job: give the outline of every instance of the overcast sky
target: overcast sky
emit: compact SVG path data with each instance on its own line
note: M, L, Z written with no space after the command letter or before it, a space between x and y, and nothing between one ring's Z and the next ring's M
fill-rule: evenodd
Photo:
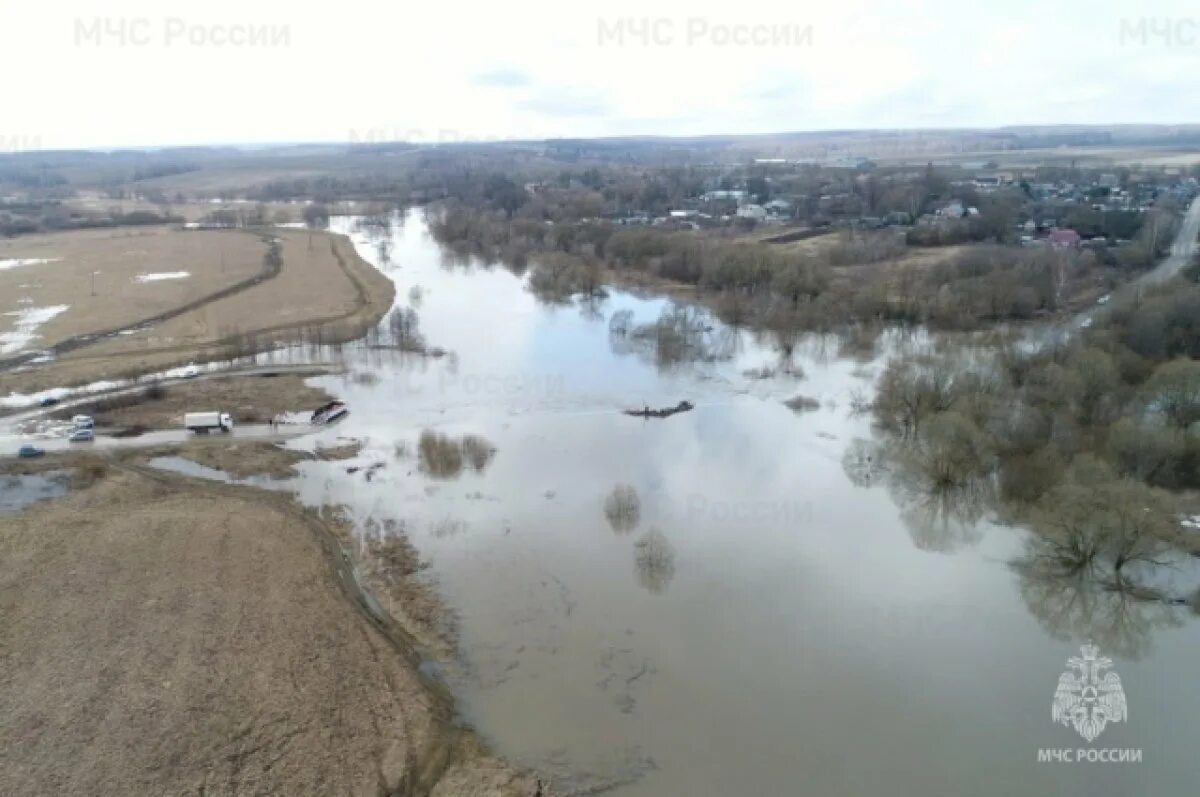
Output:
M300 141L445 140L640 134L683 135L847 128L967 127L1060 123L1200 123L1200 6L1194 2L1010 1L790 2L567 2L413 2L352 0L316 3L213 0L189 3L110 0L103 2L0 0L0 47L7 73L0 101L0 149Z

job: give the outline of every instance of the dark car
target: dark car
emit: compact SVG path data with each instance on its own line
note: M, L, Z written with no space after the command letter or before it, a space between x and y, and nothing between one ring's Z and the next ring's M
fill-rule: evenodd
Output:
M40 407L51 407L56 405L59 403L59 399L52 397L46 397L40 401Z
M21 458L34 458L42 456L46 453L44 450L31 445L24 445L19 450L17 455Z

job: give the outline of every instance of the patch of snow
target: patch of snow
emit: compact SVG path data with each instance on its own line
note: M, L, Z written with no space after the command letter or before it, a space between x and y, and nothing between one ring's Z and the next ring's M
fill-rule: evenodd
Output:
M41 264L60 261L60 258L24 258L22 259L0 259L0 271L15 268Z
M210 373L225 369L228 365L219 361L201 364L190 363L187 365L169 369L158 374L158 378L167 379L192 378L200 375L204 373Z
M165 272L145 274L141 274L134 278L140 283L144 283L168 280L185 279L190 277L190 272L184 271L176 272Z
M12 330L0 333L0 354L10 354L24 350L29 343L39 336L35 334L37 328L69 309L69 305L57 305L40 308L33 308L9 312L3 315L17 318Z
M132 384L127 381L100 381L76 388L56 387L29 394L13 393L0 397L0 407L15 408L31 407L40 403L46 399L52 398L61 401L69 398L114 390Z

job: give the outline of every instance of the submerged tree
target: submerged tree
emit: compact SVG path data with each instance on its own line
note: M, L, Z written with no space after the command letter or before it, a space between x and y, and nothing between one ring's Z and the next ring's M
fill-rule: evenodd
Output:
M483 471L490 462L496 451L495 447L482 437L468 434L457 440L447 435L428 429L421 433L418 443L419 467L422 472L439 479L450 479L457 478L467 466L477 472Z
M675 553L674 548L662 532L652 528L643 535L635 544L635 573L640 584L653 594L661 594L673 579L675 572Z
M1177 525L1169 503L1159 492L1139 482L1111 477L1103 463L1088 464L1089 472L1083 476L1075 466L1069 480L1049 491L1038 504L1032 520L1038 536L1039 558L1065 573L1084 572L1116 588L1127 588L1132 584L1131 567L1134 563L1164 564L1171 547L1171 539Z
M603 510L606 518L613 531L617 533L626 533L635 528L640 519L640 500L636 491L630 484L617 484L604 501Z

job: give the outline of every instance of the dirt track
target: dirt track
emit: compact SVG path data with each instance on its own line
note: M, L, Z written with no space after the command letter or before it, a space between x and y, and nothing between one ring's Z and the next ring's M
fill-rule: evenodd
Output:
M534 783L484 753L472 735L454 725L450 700L441 688L421 677L411 636L360 591L338 542L339 526L295 506L287 496L165 475L138 465L113 462L95 484L59 500L34 506L18 517L0 519L0 657L0 794L346 794L531 795Z
M65 421L79 413L94 415L98 427L109 428L177 429L182 427L184 413L212 409L230 412L238 424L266 423L282 413L297 412L305 414L334 398L323 390L307 386L305 375L284 373L274 377L256 376L217 376L205 379L180 380L153 390L143 390L120 396L101 398L94 402L75 405L50 414Z

